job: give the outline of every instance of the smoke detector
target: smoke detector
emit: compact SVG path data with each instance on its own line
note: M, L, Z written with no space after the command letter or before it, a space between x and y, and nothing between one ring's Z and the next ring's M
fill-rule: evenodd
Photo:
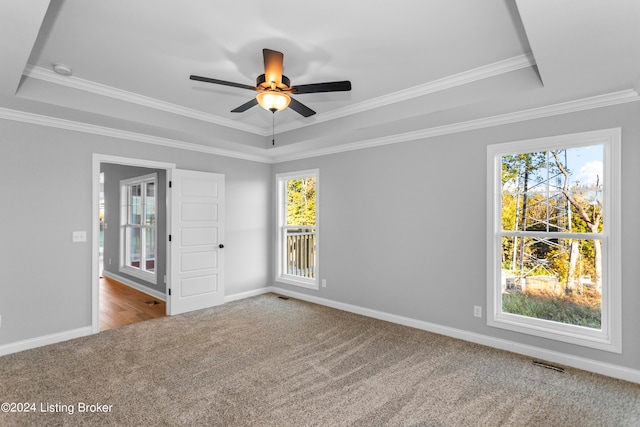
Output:
M54 72L61 75L66 76L71 76L72 74L72 68L64 64L54 64L53 67Z

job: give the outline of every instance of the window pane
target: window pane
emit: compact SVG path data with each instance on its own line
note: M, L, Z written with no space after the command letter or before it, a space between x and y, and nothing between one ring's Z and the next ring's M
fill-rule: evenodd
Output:
M155 270L155 260L156 234L154 228L145 228L146 237L145 248L145 268L147 271L154 272Z
M602 232L603 221L602 200L603 178L603 145L580 147L502 156L502 179L501 218L503 230L516 231L557 231L596 233Z
M128 239L127 237L128 251L128 265L139 268L141 259L141 232L140 228L134 227L127 227L127 231Z
M130 196L133 197L140 197L142 194L142 188L140 184L130 185Z
M155 183L153 182L150 182L146 183L146 196L149 197L154 197L155 195Z
M155 183L147 183L146 186L145 209L145 225L151 225L155 224L156 213L155 202Z
M129 213L130 211L129 220L129 224L137 225L141 225L142 207L139 199L133 202L133 204L129 206Z
M286 181L287 197L287 210L286 225L299 225L314 226L316 223L316 181L315 177L309 177L305 178L300 178Z
M502 312L597 329L601 329L601 279L602 275L601 252L602 241L598 240L525 238L519 237L502 237L502 272L501 276L502 294Z
M142 187L140 184L130 185L129 212L128 223L137 225L141 224L142 214L142 199L141 195L142 191Z

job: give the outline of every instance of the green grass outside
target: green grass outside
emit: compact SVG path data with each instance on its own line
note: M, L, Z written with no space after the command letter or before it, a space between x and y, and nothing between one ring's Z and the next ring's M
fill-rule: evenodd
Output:
M502 295L503 312L575 325L597 329L601 329L601 312L599 295L555 295L550 293L536 292L514 292Z

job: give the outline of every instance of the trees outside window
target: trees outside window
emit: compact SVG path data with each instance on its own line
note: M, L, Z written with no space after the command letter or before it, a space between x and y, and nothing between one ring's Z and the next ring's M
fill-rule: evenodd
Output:
M611 130L490 146L488 151L490 204L489 275L489 325L616 351L619 328L619 259L613 255L619 252L619 131Z
M278 226L276 280L295 285L318 290L317 276L318 264L318 213L317 209L318 201L318 169L276 175L277 186Z

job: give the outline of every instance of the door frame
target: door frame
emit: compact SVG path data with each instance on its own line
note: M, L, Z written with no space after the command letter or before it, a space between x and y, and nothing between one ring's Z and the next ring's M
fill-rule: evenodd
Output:
M91 268L92 274L91 280L92 286L92 299L91 303L92 321L92 331L94 334L100 332L99 309L99 230L100 226L99 215L99 197L100 187L99 183L101 164L106 163L138 167L158 169L163 169L167 171L167 187L171 176L171 171L176 168L176 164L172 163L154 161L136 158L122 157L96 153L93 153L92 166L92 217L91 221L92 227L92 264ZM167 225L167 231L170 232L171 221L170 202L170 197L168 191L165 200L167 207L167 213L166 217ZM171 257L170 249L172 245L166 244L167 256L167 262L170 263ZM170 287L170 277L167 272L167 279L166 288Z

